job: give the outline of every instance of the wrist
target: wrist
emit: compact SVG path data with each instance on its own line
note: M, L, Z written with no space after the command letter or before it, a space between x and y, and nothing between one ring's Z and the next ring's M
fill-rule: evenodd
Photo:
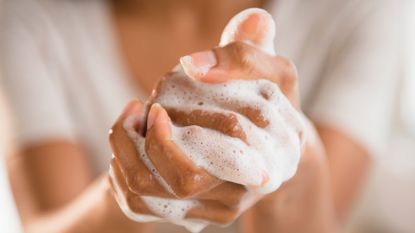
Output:
M128 218L122 211L117 202L115 198L115 193L111 185L110 180L107 174L102 176L101 181L101 188L103 196L103 203L101 211L103 214L103 224L105 230L109 232L132 232L136 233L138 232L142 233L146 233L151 231L152 223L146 223L136 222Z
M339 226L335 217L330 194L325 177L326 174L320 174L325 167L320 167L321 163L315 159L306 158L302 160L301 167L298 174L290 180L285 183L276 191L266 196L250 209L247 212L244 216L242 224L244 224L243 229L248 229L243 233L280 232L292 232L329 233L338 232Z
M245 212L241 217L241 225L240 229L242 229L242 233L258 233L275 232L275 225L277 225L277 221L281 219L277 214L277 207L276 207L272 197L266 196Z

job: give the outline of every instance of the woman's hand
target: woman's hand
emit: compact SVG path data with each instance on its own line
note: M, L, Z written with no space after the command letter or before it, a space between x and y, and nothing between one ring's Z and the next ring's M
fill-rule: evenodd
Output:
M167 199L194 200L198 202L196 206L186 209L184 217L188 219L201 219L220 224L228 224L262 195L255 195L254 199L247 201L242 198L246 192L246 188L255 189L268 187L265 192L273 191L284 181L292 177L297 167L302 129L301 121L296 111L282 95L277 86L267 81L255 82L229 83L225 85L205 84L188 78L179 72L168 75L160 82L150 102L151 107L145 125L145 108L139 101L133 101L114 126L111 135L111 141L115 157L112 164L115 190L124 194L118 197L121 206L128 207L130 212L142 215L148 215L164 218L170 218L146 205L146 197L159 197ZM268 162L278 165L272 170L257 161L268 156ZM239 94L232 94L237 88L250 98L243 97ZM276 140L282 143L275 146ZM132 217L140 220L140 216ZM152 102L160 103L163 107Z
M165 110L160 105L153 105L149 112L146 127L144 105L137 100L132 100L126 109L113 126L110 139L115 157L112 161L113 182L112 184L117 193L123 195L117 197L122 208L128 208L131 212L141 215L153 216L163 218L156 212L152 211L144 201L142 196L172 199L188 199L197 200L199 204L185 212L185 218L194 219L202 219L219 224L226 224L234 220L239 212L238 205L246 190L242 185L221 181L187 159L187 155L184 155L170 139L171 121ZM151 158L158 171L155 176L155 170L150 171L140 151ZM135 141L131 141L131 135L126 129L135 127L137 134L134 135ZM155 144L146 149L137 149L137 142L142 145ZM144 142L145 138L139 134L147 128L148 143ZM139 217L129 216L138 220ZM159 182L162 176L164 181Z
M261 37L257 35L264 35L265 25L270 23L262 13L239 17L242 23L233 23L234 28L229 28L228 33L223 36L221 43L225 47L219 47L212 50L193 54L181 59L187 74L198 80L211 83L224 82L230 79L267 79L276 83L284 94L303 116L305 124L304 131L304 148L296 175L290 180L283 184L281 188L262 199L243 216L243 226L244 232L336 232L337 224L332 199L327 161L323 146L311 122L301 113L296 69L292 62L285 58L273 55L271 40L266 36Z

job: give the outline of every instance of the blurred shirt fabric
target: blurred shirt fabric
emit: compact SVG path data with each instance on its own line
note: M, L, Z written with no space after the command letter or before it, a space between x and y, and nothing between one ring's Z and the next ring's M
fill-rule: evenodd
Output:
M22 232L21 226L14 202L10 187L7 171L5 164L5 156L8 151L10 151L9 139L10 135L9 126L9 122L10 122L5 104L4 96L2 94L2 90L0 85L0 232L14 233L18 233Z

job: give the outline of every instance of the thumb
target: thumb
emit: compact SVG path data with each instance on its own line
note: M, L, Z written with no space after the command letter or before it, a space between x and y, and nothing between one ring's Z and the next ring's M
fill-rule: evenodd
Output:
M225 28L222 34L219 45L222 47L228 45L229 43L238 41L247 43L253 46L261 49L265 52L271 55L275 55L274 43L275 33L275 23L271 15L266 11L262 9L256 8L251 8L241 12L233 17L229 22Z
M243 68L240 70L250 69L249 65L245 67L239 67L246 63L253 63L261 57L271 56L275 55L274 45L275 29L275 23L271 15L262 9L256 8L251 8L241 12L232 18L227 25L224 30L221 37L219 47L215 51L211 50L194 53L190 55L185 56L180 59L181 66L187 75L195 79L200 79L208 74L215 67L238 67ZM220 74L215 74L216 80L211 80L211 82L221 81L224 76ZM263 66L269 70L269 63ZM262 54L255 51L255 49L259 49Z

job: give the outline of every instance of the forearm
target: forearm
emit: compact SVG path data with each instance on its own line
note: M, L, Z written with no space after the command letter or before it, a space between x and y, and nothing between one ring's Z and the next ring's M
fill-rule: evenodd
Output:
M331 233L338 232L338 221L335 214L330 184L329 170L324 151L321 147L320 141L315 137L309 137L316 140L310 140L306 143L296 175L285 183L276 191L260 201L255 206L245 213L242 219L242 225L243 233L257 233L278 232L295 233L299 232L318 233ZM310 132L314 134L314 129L310 127Z
M336 213L340 221L344 221L347 216L354 201L364 183L371 164L370 154L353 138L341 131L331 127L316 123L317 129L324 145L327 156L333 199Z
M241 219L241 233L264 233L273 232L296 233L300 232L315 233L332 233L339 232L339 226L330 202L322 199L313 201L309 200L305 202L298 202L298 200L294 200L296 195L294 193L291 197L287 196L281 197L272 197L262 200L243 215Z
M112 193L107 176L102 176L77 198L65 206L57 210L37 214L33 216L24 223L26 232L33 233L90 233L97 232L101 233L118 232L124 232L145 233L150 232L150 225L133 222L124 216L114 199Z

